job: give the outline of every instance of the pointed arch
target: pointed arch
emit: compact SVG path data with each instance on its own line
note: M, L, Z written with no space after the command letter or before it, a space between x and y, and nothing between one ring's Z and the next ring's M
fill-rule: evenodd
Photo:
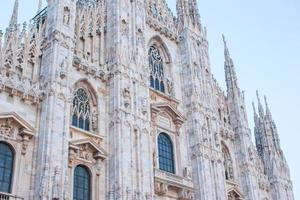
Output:
M90 96L92 101L93 105L97 105L97 101L98 97L96 90L91 83L87 78L81 78L83 79L79 79L74 85L73 91L77 89L76 88L82 87L86 89Z
M74 87L72 100L71 117L72 115L71 121L72 125L86 131L96 131L97 129L98 114L97 113L97 98L96 93L94 89L87 79L83 79L75 83L75 87Z
M223 162L225 173L225 179L228 180L232 180L234 179L233 164L232 158L230 153L229 149L226 144L222 141L222 150L223 158Z
M170 80L169 80L171 75L170 68L168 65L171 63L171 57L169 52L165 44L159 36L155 36L149 41L148 48L148 56L150 75L150 87L154 88L154 89L164 93L166 92L171 93L170 88Z
M168 50L167 46L160 36L157 35L153 37L149 40L148 47L152 46L156 46L159 50L166 64L167 63L172 63L172 59L169 49Z

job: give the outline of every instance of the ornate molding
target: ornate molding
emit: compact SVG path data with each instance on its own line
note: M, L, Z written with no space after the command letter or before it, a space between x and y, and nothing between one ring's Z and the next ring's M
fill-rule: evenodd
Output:
M0 74L0 92L4 91L8 93L12 96L17 96L21 97L22 100L27 100L32 102L33 103L38 103L43 100L45 93L40 84L41 83L32 83L28 78L22 79L20 79L16 73L14 73L7 76Z
M75 56L74 55L73 61L73 65L78 71L82 71L89 75L93 76L94 78L98 78L102 80L105 80L105 76L106 74L104 70L104 67L97 66L87 62L86 60L79 58L81 57Z
M193 200L195 199L195 195L193 191L186 189L182 189L179 193L179 198L177 199L182 200Z
M169 116L170 116L176 128L176 131L178 135L180 131L179 131L182 125L186 120L186 118L173 106L168 103L162 102L164 103L155 103L151 104L151 112L152 122L157 123L157 117L159 113L165 113Z
M97 171L100 172L101 168L100 162L107 158L107 152L99 145L94 143L92 140L88 139L79 139L81 140L71 141L69 144L69 167L75 166L74 165L74 161L88 163L96 168Z
M30 141L34 136L34 128L27 122L17 114L13 112L9 113L1 113L0 116L0 138L3 137L4 139L8 139L18 142L16 143L21 143L22 147L22 154L25 155Z

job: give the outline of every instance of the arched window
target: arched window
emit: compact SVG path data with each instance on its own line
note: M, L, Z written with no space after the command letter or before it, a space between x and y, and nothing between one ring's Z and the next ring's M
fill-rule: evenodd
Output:
M149 59L150 77L150 87L154 88L155 89L164 93L165 91L165 82L164 71L163 60L158 49L154 46L150 46L149 52L148 53Z
M222 150L223 155L224 163L223 163L225 171L225 178L226 180L230 180L234 179L233 171L233 167L231 157L229 151L227 147L223 145Z
M4 192L9 193L11 192L12 179L13 171L14 155L13 151L10 146L5 143L1 142L0 143L0 192Z
M90 102L89 97L86 91L82 88L79 88L75 91L73 99L72 118L72 125L80 128L87 131L90 131L91 119Z
M84 166L80 165L75 168L74 175L73 194L73 200L90 200L91 194L90 196L91 188L91 178L88 169Z
M158 147L159 163L159 169L170 173L175 173L174 158L173 146L172 142L170 138L167 134L163 133L160 133L158 137Z

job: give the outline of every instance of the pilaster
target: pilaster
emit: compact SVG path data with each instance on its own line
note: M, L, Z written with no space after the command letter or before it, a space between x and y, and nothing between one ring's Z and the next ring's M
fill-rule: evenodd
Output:
M36 179L35 194L40 199L65 199L69 198L68 189L68 155L69 141L70 103L69 99L71 92L69 86L68 75L68 70L71 65L73 57L73 45L76 5L75 0L48 0L47 15L47 26L45 32L46 43L43 50L43 54L41 66L40 78L46 89L46 94L41 106L41 111L38 143L37 158L38 162L36 167L37 173Z
M108 143L110 156L108 159L108 199L152 199L154 190L153 181L153 172L152 155L150 149L152 149L150 133L150 115L148 75L148 70L146 62L146 44L144 36L145 24L145 5L143 0L130 1L124 0L112 0L107 5L108 20L107 29L108 67L111 73L108 82L108 89L109 95L108 99L109 121L109 134Z

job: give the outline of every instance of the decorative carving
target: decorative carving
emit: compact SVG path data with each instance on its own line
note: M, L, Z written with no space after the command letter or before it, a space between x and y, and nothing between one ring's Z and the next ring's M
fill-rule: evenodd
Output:
M143 115L146 115L147 114L149 105L148 104L148 99L144 97L145 98L141 98L141 110Z
M53 180L53 200L59 200L60 194L61 183L60 182L60 174L61 174L59 166L56 166L55 168Z
M131 95L130 88L128 87L124 88L123 90L124 104L127 109L130 105L131 103Z
M64 7L64 11L63 20L64 25L70 25L70 9L68 7Z
M155 183L155 193L157 193L159 195L165 195L168 191L168 185L166 183L156 182Z
M73 66L79 71L83 71L88 75L90 75L95 78L100 78L98 79L104 80L105 76L105 72L103 67L103 69L87 62L87 61L80 58L78 56L74 56L73 62Z
M173 14L169 8L168 7L165 1L162 1L150 0L148 1L147 2L146 23L152 28L160 32L160 34L164 35L172 40L178 41L177 40L177 32L176 27L177 27L175 18Z
M174 86L173 82L169 79L167 79L167 91L169 95L172 95L173 93Z
M156 150L154 150L152 155L153 159L153 167L156 168L157 166L157 159Z
M13 120L11 118L9 119L1 120L0 123L0 135L4 137L13 138L14 138L13 126L12 124Z
M88 139L83 139L85 140L80 140L71 142L69 146L69 167L72 167L74 162L77 160L78 161L85 162L91 164L95 167L100 170L101 169L99 161L105 159L107 155L107 153L97 144Z
M17 74L13 73L7 77L0 74L0 92L1 90L3 91L4 90L10 93L11 96L19 96L23 99L25 99L29 100L34 103L39 103L43 99L45 91L41 89L41 87L39 83L32 84L29 80L23 79L22 81L18 76Z
M61 63L57 73L58 73L59 77L62 79L63 79L67 76L68 70L68 66L69 66L67 61L67 57L65 57Z
M6 113L4 114L0 114L1 117L0 122L0 137L6 138L18 142L21 146L22 147L21 152L25 156L29 143L33 136L33 128L19 116L17 114L13 113Z
M191 191L186 189L181 189L181 191L179 193L179 200L194 200L195 198L194 192Z
M92 109L92 128L93 130L97 130L98 126L98 114L97 109L98 108L94 107Z
M192 171L191 167L185 167L183 171L183 175L185 178L192 179Z
M92 162L93 160L93 153L88 150L88 146L85 144L83 145L79 148L78 154L79 158L83 159L89 162Z

